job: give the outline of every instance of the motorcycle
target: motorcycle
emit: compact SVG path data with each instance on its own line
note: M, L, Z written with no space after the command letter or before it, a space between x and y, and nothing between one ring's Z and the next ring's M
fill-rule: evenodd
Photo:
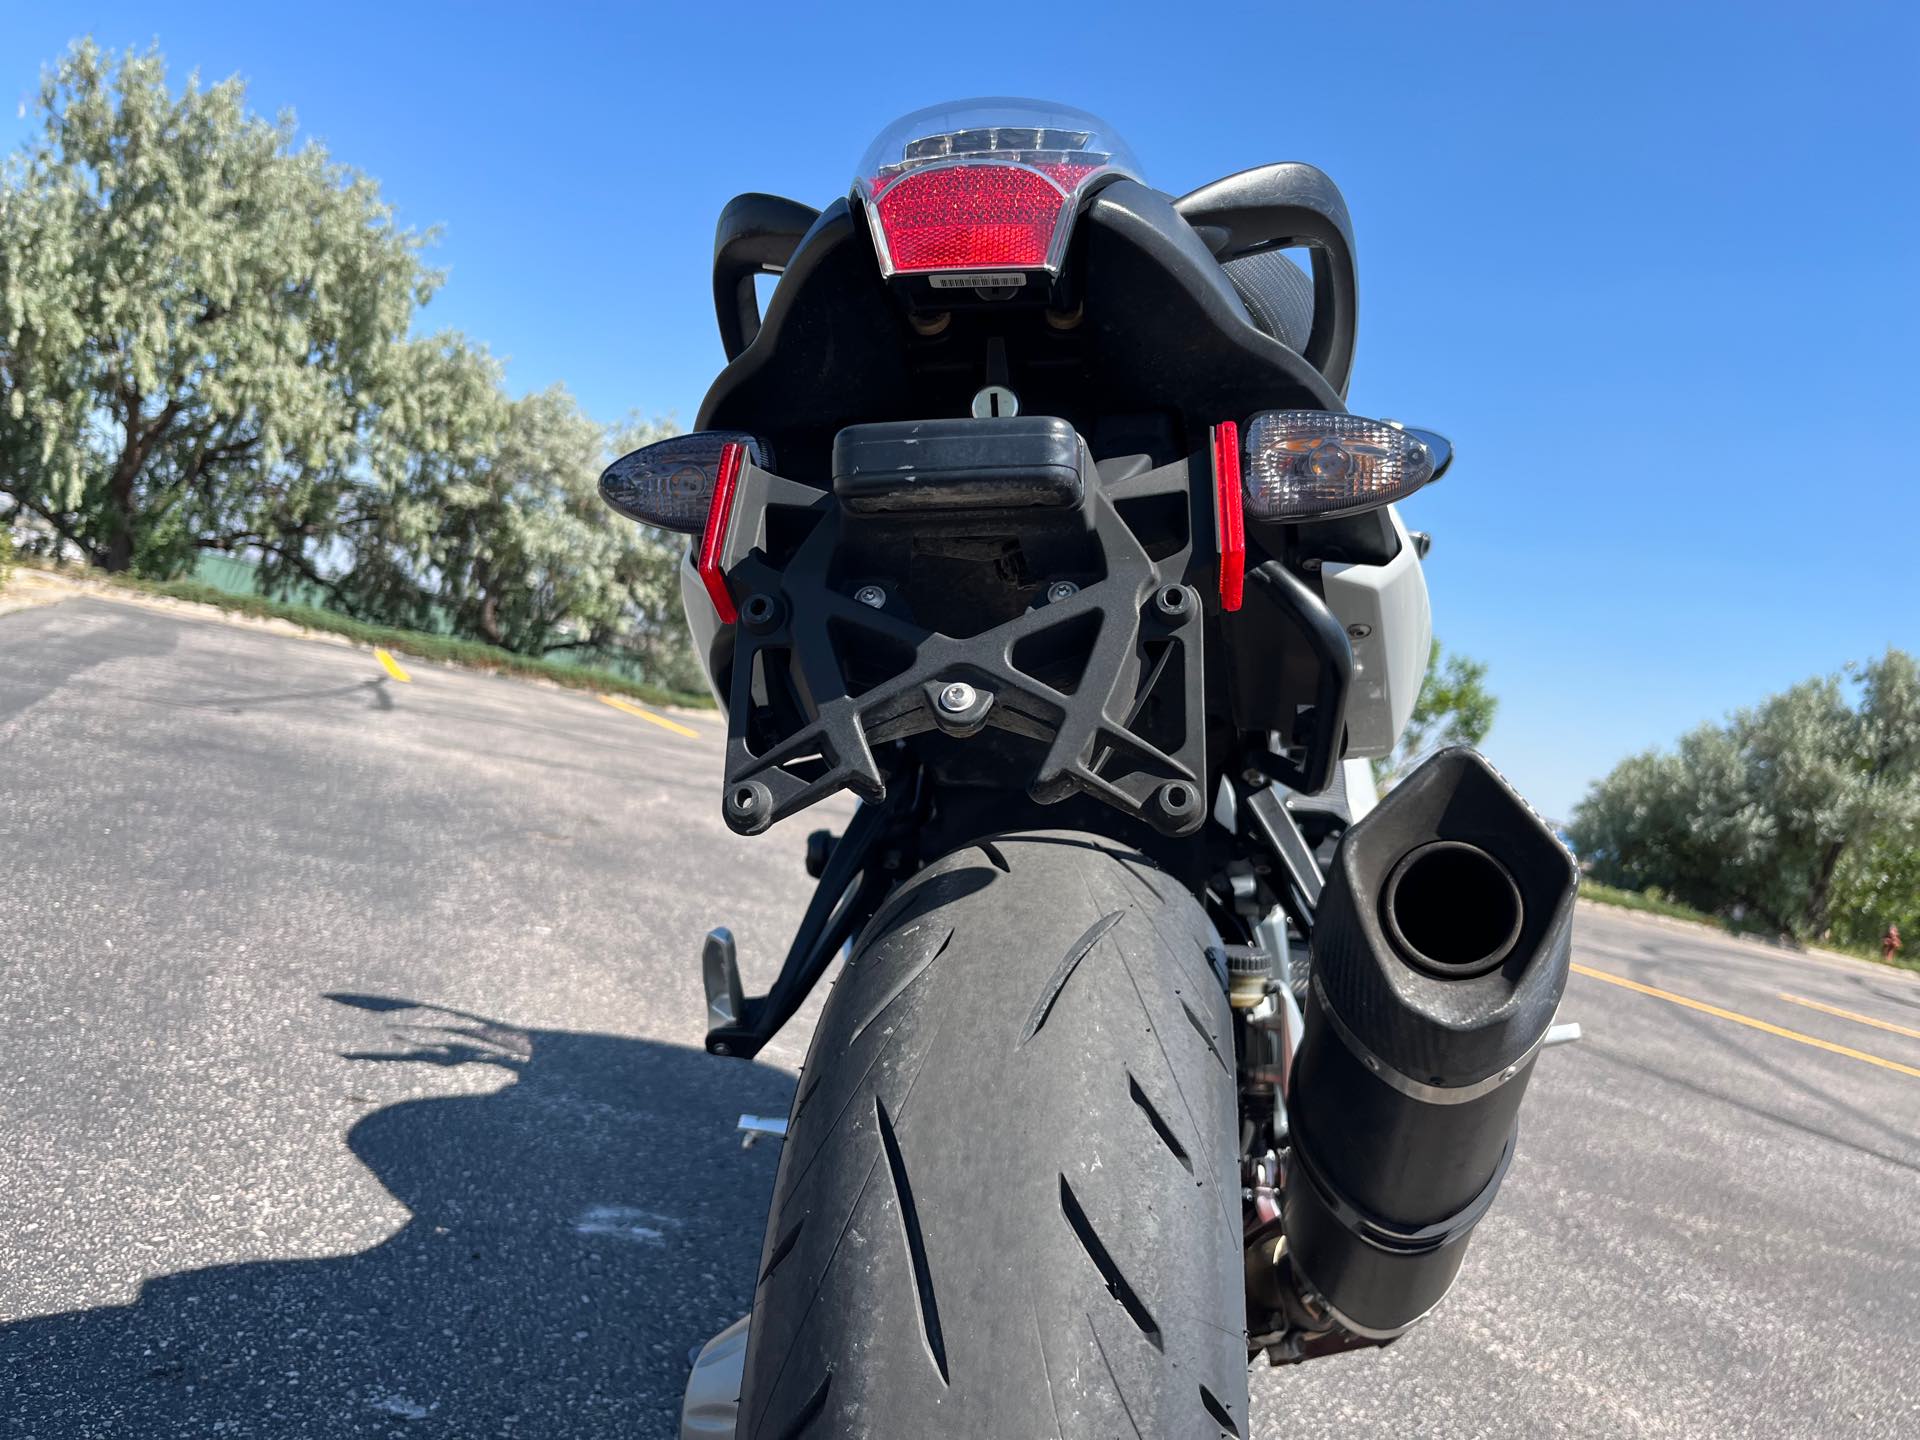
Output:
M784 1144L750 1314L698 1353L685 1402L685 1437L1249 1435L1248 1369L1390 1344L1442 1300L1513 1158L1519 1105L1567 977L1575 876L1569 854L1495 770L1470 749L1440 751L1376 801L1366 761L1390 752L1409 719L1431 645L1424 536L1408 530L1395 505L1447 473L1453 450L1439 434L1346 411L1358 300L1352 224L1333 181L1305 163L1262 165L1175 197L1154 190L1110 125L1062 105L986 99L924 109L886 128L861 162L850 194L821 210L760 193L735 198L718 221L712 287L728 362L701 405L697 429L623 456L601 478L602 495L623 516L694 537L681 576L688 626L728 725L721 815L750 836L844 790L860 801L844 831L807 837L815 894L768 993L745 994L732 936L716 928L702 952L711 1054L751 1058L787 1023L844 950L786 1120L742 1118Z

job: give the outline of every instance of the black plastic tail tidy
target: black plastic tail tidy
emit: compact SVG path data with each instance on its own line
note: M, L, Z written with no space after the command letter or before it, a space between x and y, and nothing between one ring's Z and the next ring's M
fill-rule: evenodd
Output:
M734 831L751 835L843 788L870 802L886 795L891 743L920 735L992 748L995 765L1043 804L1086 793L1169 834L1191 834L1207 815L1202 707L1202 599L1185 578L1191 538L1148 552L1118 506L1165 496L1187 505L1187 460L1104 487L1073 428L1063 421L1029 417L852 427L837 444L833 495L747 465L739 481L738 516L723 563L742 620L734 639L723 816Z

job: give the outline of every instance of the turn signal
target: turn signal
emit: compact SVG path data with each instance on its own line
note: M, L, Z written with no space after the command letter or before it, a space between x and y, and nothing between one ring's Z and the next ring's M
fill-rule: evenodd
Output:
M603 500L618 513L639 523L688 534L700 534L706 525L720 475L722 455L728 445L741 445L757 467L767 465L757 440L740 432L704 431L670 437L632 452L615 461L600 475L599 488Z
M1367 511L1403 499L1438 477L1451 461L1451 445L1436 433L1346 414L1315 411L1270 411L1257 414L1247 426L1243 486L1247 514L1256 520L1285 522L1324 519Z

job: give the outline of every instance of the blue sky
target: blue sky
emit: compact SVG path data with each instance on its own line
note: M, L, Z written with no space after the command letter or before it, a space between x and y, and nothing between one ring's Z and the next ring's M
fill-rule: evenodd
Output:
M936 100L976 94L1038 94L1101 112L1130 140L1153 182L1173 193L1267 160L1308 159L1336 177L1354 214L1363 284L1353 408L1449 432L1461 457L1449 478L1405 507L1410 523L1436 534L1429 572L1439 636L1488 662L1503 708L1486 750L1549 813L1561 815L1614 760L1807 676L1896 645L1920 651L1920 359L1920 106L1912 98L1920 9L1909 5L1132 5L952 12L893 6L264 5L0 1L0 147L18 141L40 66L85 31L113 48L159 40L177 75L246 76L256 110L295 109L303 129L379 180L408 223L445 227L436 259L451 273L424 322L465 329L507 356L518 389L564 381L603 418L634 408L690 420L720 360L708 289L713 220L727 197L758 188L821 204L843 191L864 145L893 116Z

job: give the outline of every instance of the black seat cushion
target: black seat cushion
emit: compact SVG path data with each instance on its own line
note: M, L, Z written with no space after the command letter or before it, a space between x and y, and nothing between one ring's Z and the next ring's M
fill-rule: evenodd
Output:
M1313 283L1309 275L1282 251L1275 248L1223 262L1223 268L1260 329L1297 352L1303 352L1311 332L1313 313Z

